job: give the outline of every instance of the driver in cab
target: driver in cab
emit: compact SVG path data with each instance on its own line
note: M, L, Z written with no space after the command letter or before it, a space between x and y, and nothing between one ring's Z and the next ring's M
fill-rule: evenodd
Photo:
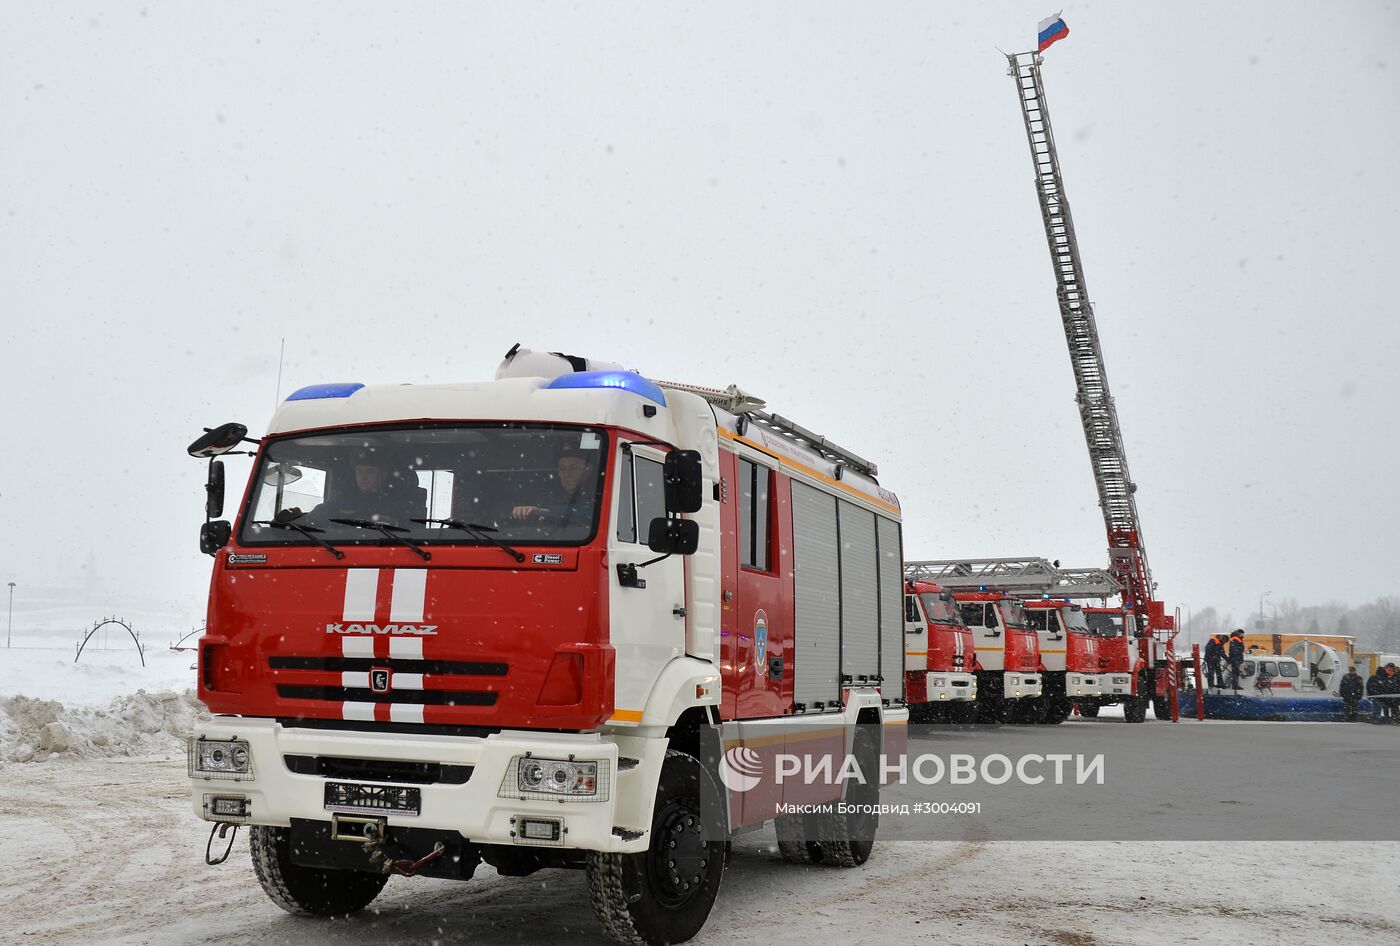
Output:
M592 517L592 504L590 487L593 481L589 457L581 450L569 449L560 453L557 459L556 474L547 492L535 503L512 506L511 515L512 520L534 520L558 529L581 524Z

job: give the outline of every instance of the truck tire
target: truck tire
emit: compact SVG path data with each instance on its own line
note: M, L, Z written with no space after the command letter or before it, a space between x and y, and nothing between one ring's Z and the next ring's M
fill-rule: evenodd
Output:
M648 851L632 854L589 852L586 871L591 903L606 934L614 941L631 946L660 946L688 941L701 930L718 895L725 868L727 827L715 816L707 826L705 798L722 799L716 781L694 756L668 749L659 780Z
M967 728L976 722L978 714L977 703L969 700L956 703L949 707L950 718L953 725L959 728Z
M822 860L822 849L816 840L815 826L809 824L806 815L795 814L778 816L774 821L780 857L787 863L814 865Z
M1081 717L1086 718L1094 718L1098 717L1100 709L1100 705L1096 703L1080 702L1079 709Z
M310 868L293 863L290 856L290 832L284 827L252 826L250 832L251 857L256 876L268 897L282 909L293 915L339 917L355 913L373 901L387 883L387 875L362 871Z
M1141 723L1146 720L1147 710L1150 700L1145 696L1128 697L1124 702L1124 720L1129 723Z
M1152 702L1153 712L1156 719L1162 721L1171 721L1170 700L1166 697L1153 697Z
M857 812L822 814L815 817L822 863L848 868L864 865L872 852L879 821L878 811L855 811ZM878 808L880 791L879 738L869 725L859 725L854 733L852 752L866 778L866 784L848 783L843 801L856 806Z

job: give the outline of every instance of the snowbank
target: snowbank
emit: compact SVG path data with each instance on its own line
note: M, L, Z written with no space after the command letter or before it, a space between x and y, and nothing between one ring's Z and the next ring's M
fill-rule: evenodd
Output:
M142 689L112 700L106 707L68 706L58 701L17 695L0 699L0 761L21 763L92 757L143 755L181 750L185 739L204 710L192 690L149 693Z
M195 656L193 652L173 652L166 646L147 646L144 666L133 645L114 639L110 650L100 649L105 642L94 640L75 663L73 647L18 647L0 650L0 700L17 695L58 701L70 707L78 705L104 707L116 698L144 689L149 692L170 691L181 692L196 685Z

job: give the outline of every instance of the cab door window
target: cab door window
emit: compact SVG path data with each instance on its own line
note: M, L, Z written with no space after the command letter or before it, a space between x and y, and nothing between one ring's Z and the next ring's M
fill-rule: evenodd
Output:
M770 516L771 470L747 459L739 458L737 468L737 474L739 490L739 530L740 562L743 567L767 572L770 567Z
M621 542L646 544L651 520L665 515L663 464L650 458L635 455L634 451L622 451L618 488L617 540Z

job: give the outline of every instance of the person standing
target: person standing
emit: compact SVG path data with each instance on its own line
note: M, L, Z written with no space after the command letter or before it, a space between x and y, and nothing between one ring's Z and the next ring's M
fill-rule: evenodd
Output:
M1239 691L1241 668L1243 663L1245 651L1244 640L1244 633L1242 629L1237 629L1231 633L1227 648L1227 656L1231 672L1231 686L1235 691Z
M1226 657L1225 637L1219 633L1211 636L1205 647L1205 659L1207 670L1207 681L1208 687L1218 689L1223 687L1223 679L1222 666Z
M1358 717L1358 711L1359 703L1363 695L1365 686L1364 682L1357 672L1356 666L1351 666L1340 682L1339 687L1339 694L1343 702L1343 716L1345 721L1355 721Z
M1400 669L1393 662L1386 665L1376 673L1379 679L1380 717L1382 722L1393 724L1400 722L1400 699Z

